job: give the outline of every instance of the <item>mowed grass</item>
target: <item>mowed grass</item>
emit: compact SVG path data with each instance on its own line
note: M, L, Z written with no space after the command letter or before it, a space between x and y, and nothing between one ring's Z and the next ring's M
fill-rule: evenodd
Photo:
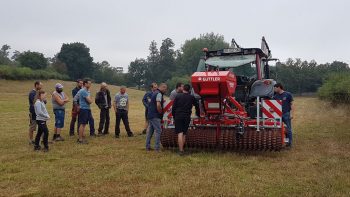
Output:
M166 150L160 153L148 152L144 151L145 136L139 136L132 138L128 138L122 125L122 136L119 140L113 138L115 115L111 112L111 135L97 138L89 138L89 145L79 145L75 143L76 137L68 137L68 126L70 119L70 103L66 115L66 126L63 130L63 136L67 141L51 144L49 153L34 152L32 146L28 145L27 133L28 127L28 105L27 94L32 88L33 82L6 81L2 80L0 86L0 196L350 196L350 127L349 108L341 106L336 107L315 98L295 98L296 116L293 121L294 131L294 146L292 150L277 152L240 152L196 151L185 157L179 157L174 151ZM144 111L141 101L144 92L127 89L131 99L129 117L132 130L136 133L140 133L144 125ZM56 81L43 81L45 90L51 92ZM98 108L94 105L92 106L96 127L99 121ZM74 82L62 82L65 87L65 91L70 94ZM49 126L51 140L54 121L50 119ZM47 107L53 119L52 107L49 101ZM118 91L118 87L110 86L113 95ZM93 95L97 90L98 85L94 84L92 88Z

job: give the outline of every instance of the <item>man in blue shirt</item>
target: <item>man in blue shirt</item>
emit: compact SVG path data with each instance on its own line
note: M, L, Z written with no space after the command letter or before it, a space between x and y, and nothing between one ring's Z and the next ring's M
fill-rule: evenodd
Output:
M154 91L156 91L158 87L157 83L152 83L150 87L151 90L145 93L145 94L142 101L145 108L145 126L143 132L142 130L142 134L146 134L147 133L147 129L149 124L148 123L147 117L149 104L151 102L151 98Z
M275 92L274 99L278 100L282 100L282 121L286 124L287 128L287 134L288 141L287 145L288 147L292 147L292 128L291 121L293 118L294 109L293 104L293 98L292 94L286 91L284 91L284 89L281 83L278 83L274 85L274 90Z
M151 148L150 142L154 132L155 132L155 151L160 151L160 145L161 125L161 121L163 117L163 105L164 101L163 97L164 93L166 93L167 89L167 85L165 83L161 83L159 87L152 95L151 101L149 104L148 114L147 116L149 123L149 130L147 134L146 141L146 150L150 152Z
M85 135L84 133L86 124L88 124L89 120L92 119L93 119L90 106L93 101L92 100L90 96L90 92L89 90L91 86L91 80L87 79L86 78L83 82L83 88L77 93L79 96L79 101L80 109L78 121L79 121L79 138L77 141L78 143L83 144L87 144L87 142L85 139Z
M37 126L36 119L36 115L34 107L35 100L34 100L37 94L37 92L41 90L43 85L40 81L36 81L34 84L34 89L30 91L29 96L28 94L29 106L29 143L34 145L33 136L34 131L35 131Z
M73 103L75 108L76 108L76 112L79 120L80 105L79 104L80 95L79 97L79 90L75 95L73 99ZM90 136L92 137L96 137L95 133L94 120L92 116L91 116L88 121L88 123L90 127ZM79 136L79 131L80 123L78 119L78 121L78 134Z

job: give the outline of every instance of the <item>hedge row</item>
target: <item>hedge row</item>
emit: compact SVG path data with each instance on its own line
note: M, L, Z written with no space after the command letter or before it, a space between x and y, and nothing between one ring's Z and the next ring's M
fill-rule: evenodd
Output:
M53 79L68 80L69 78L67 75L61 74L51 70L32 70L31 68L25 67L18 67L14 66L0 65L0 79L15 80L29 80L36 79L40 80Z
M348 72L346 73L337 73L330 75L330 76L319 89L318 92L318 96L322 99L330 101L334 103L341 103L350 104L350 73Z

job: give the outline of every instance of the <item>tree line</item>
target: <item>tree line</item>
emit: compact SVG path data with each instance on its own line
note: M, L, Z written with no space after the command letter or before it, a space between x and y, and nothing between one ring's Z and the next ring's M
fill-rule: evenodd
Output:
M196 71L197 66L200 59L203 55L202 48L208 48L212 50L216 50L228 47L229 43L225 42L223 35L211 33L201 34L198 38L193 38L184 42L180 49L175 49L175 44L171 38L165 38L162 42L159 48L157 43L153 40L149 46L149 55L145 58L137 58L131 62L128 68L129 74L128 72L129 85L140 87L147 85L153 82L166 82L171 90L174 88L177 82L189 83L191 74Z
M0 51L0 78L17 80L28 79L47 79L51 78L67 80L74 80L87 77L92 79L98 83L103 81L112 84L125 84L125 73L120 72L116 67L112 67L107 61L98 62L94 62L90 54L90 49L83 43L76 42L74 43L67 43L63 44L60 51L52 58L46 58L41 52L26 51L20 52L16 50L10 58L9 50L12 48L8 45L3 45Z
M286 62L278 63L277 62L276 66L271 67L271 77L284 84L287 89L292 93L300 95L306 93L317 92L324 82L326 80L332 75L336 73L349 73L350 71L349 65L346 63L338 61L333 61L332 63L318 64L315 60L307 61L303 61L299 58L293 59L289 58Z
M115 67L111 66L108 61L94 62L89 49L84 43L67 43L63 44L59 52L52 58L46 58L42 53L30 51L20 52L16 50L10 58L9 55L10 46L3 45L0 52L0 78L9 78L8 75L15 73L10 79L22 79L18 73L23 73L31 71L33 78L41 78L43 74L51 74L53 78L67 79L71 80L88 77L98 83L103 81L110 84L131 86L141 89L146 88L153 82L165 82L169 85L169 89L173 89L177 82L189 83L191 74L196 71L197 66L200 59L203 55L202 49L207 47L210 51L229 47L229 43L225 41L224 36L219 34L211 33L202 34L198 37L186 40L180 48L176 49L173 40L170 38L163 39L159 47L156 41L151 41L148 49L149 53L147 57L139 57L129 63L127 73L123 73ZM340 61L334 61L330 63L319 64L315 61L304 61L298 58L294 59L290 58L271 67L271 77L284 84L287 90L293 93L298 94L309 92L316 92L333 73L349 73L350 69L348 64ZM8 74L3 71L7 69L17 69L20 71L13 71ZM38 77L32 73L42 73ZM28 69L23 72L23 68Z
M175 51L174 44L170 38L163 39L159 50L155 41L151 41L149 48L149 55L145 58L138 58L130 63L129 68L129 78L132 85L140 87L151 82L162 82L166 81L172 90L176 83L180 81L186 83L190 81L191 74L196 71L197 66L200 59L203 55L202 49L207 47L210 51L229 47L229 43L225 42L224 36L212 33L201 34L198 38L187 39L180 49ZM334 61L331 63L318 64L315 60L308 61L304 61L299 58L294 59L290 58L283 62L278 62L270 68L271 78L275 79L279 82L283 83L287 90L300 96L304 93L315 93L329 77L335 73L349 73L350 69L347 63L339 61Z

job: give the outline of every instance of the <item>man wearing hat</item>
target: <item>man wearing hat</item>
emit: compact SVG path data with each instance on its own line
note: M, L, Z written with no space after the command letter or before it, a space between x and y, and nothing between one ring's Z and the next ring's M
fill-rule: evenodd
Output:
M61 130L64 126L65 110L65 105L68 101L69 103L69 98L67 97L63 91L63 85L59 83L58 82L55 86L55 90L52 94L52 102L53 110L55 117L55 126L54 130L53 141L64 141L64 139L60 136Z

